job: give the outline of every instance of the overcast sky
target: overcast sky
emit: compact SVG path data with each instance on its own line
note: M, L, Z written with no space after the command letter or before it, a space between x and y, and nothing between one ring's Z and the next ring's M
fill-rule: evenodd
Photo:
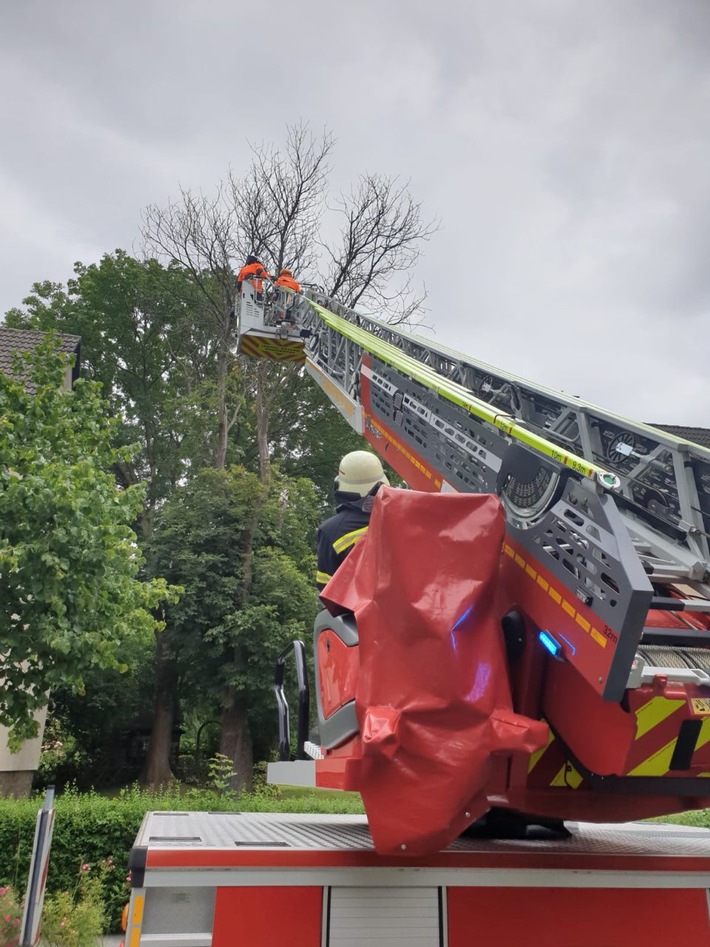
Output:
M180 184L209 192L231 164L237 174L249 164L248 141L281 141L288 122L304 120L317 131L327 125L337 137L333 182L343 187L363 170L401 176L441 228L427 245L415 277L428 288L429 319L437 341L503 368L638 420L710 426L710 1L706 0L315 0L244 3L237 0L25 0L5 3L0 11L0 208L0 313L19 303L36 280L67 281L75 259L89 264L115 248L138 249L140 212L147 203L165 203Z

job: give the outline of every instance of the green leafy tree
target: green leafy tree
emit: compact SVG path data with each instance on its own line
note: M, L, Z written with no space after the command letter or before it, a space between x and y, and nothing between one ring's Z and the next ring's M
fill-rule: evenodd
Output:
M136 443L139 450L116 457L113 470L118 482L126 487L145 484L145 498L135 523L141 545L150 537L155 509L170 495L176 484L193 470L214 462L214 446L218 422L216 372L220 332L215 330L215 314L203 289L209 293L213 280L208 274L198 288L188 273L173 263L163 266L155 260L138 261L119 249L94 265L77 264L67 286L48 282L35 283L21 306L6 313L6 325L39 330L54 329L79 335L82 340L82 373L101 383L113 417L112 440L113 447ZM169 760L172 732L165 724L172 718L177 699L174 666L163 638L157 634L149 660L155 683L153 699L155 726L146 767L149 780L161 785L172 778ZM222 387L231 397L229 423L235 423L244 400L239 373L231 370ZM70 703L60 691L58 708L68 720ZM116 693L110 675L102 693ZM100 675L93 675L91 681L100 687ZM116 708L116 716L123 714L126 708Z
M257 471L269 497L273 459L279 459L285 471L308 476L311 464L323 501L328 495L337 458L357 444L335 411L309 389L297 369L238 357L235 274L248 252L258 253L272 273L287 264L301 280L317 283L343 302L381 313L393 321L408 319L420 309L424 294L414 291L406 276L437 222L426 222L419 206L396 179L371 174L361 175L347 194L329 194L328 182L334 137L326 131L319 139L303 124L288 128L282 144L254 146L251 164L242 177L230 174L210 198L183 188L174 203L146 208L142 227L148 253L160 260L135 261L118 251L95 267L78 266L66 289L52 283L37 283L23 310L9 313L8 323L36 328L52 326L81 335L90 376L101 378L114 409L124 417L116 444L138 441L142 449L132 462L115 465L121 483L147 482L147 501L138 522L141 541L149 540L153 515L181 482L206 465L219 470L236 463ZM169 775L169 731L165 728L175 704L177 666L169 636L156 637L155 725L146 773L150 781L163 782ZM247 745L249 709L237 675L221 706L222 747ZM255 556L252 570L242 572L241 600L248 603L257 567ZM251 510L245 539L256 534L261 500ZM304 534L311 542L314 528L303 520Z
M100 381L116 422L111 430L113 447L136 443L139 450L116 457L113 469L118 482L126 487L141 483L146 486L144 506L138 512L136 527L140 544L149 540L154 513L179 481L201 467L216 463L214 452L219 421L219 398L229 397L228 428L236 423L245 400L241 376L234 362L227 376L217 384L218 347L223 344L219 319L209 299L214 278L208 273L198 286L183 269L169 262L165 267L155 260L139 261L119 250L104 256L98 265L75 264L73 278L64 286L48 282L36 283L22 305L6 314L6 323L13 327L70 332L82 337L82 371L88 378ZM155 677L154 708L155 727L146 765L146 777L156 784L167 782L171 777L169 758L172 730L165 728L177 702L175 667L162 636L157 635L149 661ZM67 719L73 702L61 692L57 706ZM96 684L101 676L93 675L90 681ZM103 693L116 691L109 685Z
M250 721L274 720L270 686L274 657L291 638L308 634L317 606L312 584L313 557L308 540L314 528L317 504L312 485L305 481L294 481L275 473L267 486L245 468L232 467L221 470L204 469L176 492L159 513L147 556L151 569L185 588L180 601L166 609L165 645L169 646L183 701L190 702L190 695L210 691L223 719L219 752L234 762L234 788L249 788L252 779L253 747ZM229 727L229 714L234 715L234 725Z
M115 463L130 461L130 449L111 447L114 422L109 418L97 384L79 380L71 392L63 388L66 362L50 338L31 355L17 358L16 371L21 377L0 376L0 619L4 630L0 654L0 723L8 726L14 745L38 732L32 713L46 703L48 689L63 684L81 692L87 667L122 668L124 642L136 636L150 636L160 625L155 613L174 593L160 577L145 582L138 576L142 560L131 525L141 507L142 490L136 486L120 491L111 472Z
M134 782L139 778L142 766L141 746L145 731L152 718L154 691L154 637L144 637L127 639L121 648L121 663L128 668L124 671L97 667L87 668L83 675L83 690L77 694L70 686L58 685L52 689L39 767L33 779L36 788L54 785L60 788L71 782L81 789L114 787L119 783Z
M21 306L6 313L7 326L75 334L82 339L82 376L101 383L103 394L117 423L112 428L112 446L138 445L138 449L116 458L113 471L122 486L145 484L145 499L136 524L142 537L149 534L153 511L205 449L205 431L214 422L212 413L214 361L210 331L205 322L203 301L182 269L176 266L162 267L156 260L138 261L119 249L92 266L76 263L67 287L49 282L35 283Z
M285 473L294 477L308 477L314 484L324 508L332 502L333 484L340 459L349 451L363 449L363 441L332 404L320 387L306 373L292 373L278 392L272 415L270 436L272 457L280 463Z

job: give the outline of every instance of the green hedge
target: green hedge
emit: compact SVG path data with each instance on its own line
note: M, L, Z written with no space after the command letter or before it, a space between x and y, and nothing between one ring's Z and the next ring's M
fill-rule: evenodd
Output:
M363 811L359 798L350 794L309 792L284 790L278 796L268 793L243 796L237 800L208 791L196 790L150 793L131 788L111 798L93 793L64 792L55 802L56 813L47 884L47 891L76 891L81 865L101 874L110 932L118 930L122 908L127 901L129 891L126 880L129 853L145 812L155 810L228 811L267 811L355 813ZM37 813L42 804L42 796L29 800L0 799L0 886L11 884L22 896L26 884Z

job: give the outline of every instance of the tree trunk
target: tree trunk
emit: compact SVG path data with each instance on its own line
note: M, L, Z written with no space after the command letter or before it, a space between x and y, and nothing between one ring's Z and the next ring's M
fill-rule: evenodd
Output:
M268 367L263 363L258 366L257 373L256 400L256 433L259 463L260 481L266 485L270 478L270 459L268 443L270 417L273 394L268 391L266 371Z
M228 441L228 422L226 398L226 391L228 368L228 353L227 348L228 342L223 338L218 356L216 377L218 426L215 450L214 468L223 470L226 465L226 460Z
M164 639L164 632L157 632L156 637L156 685L152 726L146 758L141 779L142 785L147 788L155 789L175 781L175 777L170 766L170 752L172 740L177 680L176 665Z
M243 692L239 692L231 686L226 688L221 721L220 752L232 760L234 775L229 782L229 788L239 791L251 791L253 783L253 758L252 741L248 719L248 699ZM265 496L255 498L254 506L251 512L251 522L245 527L242 539L243 581L241 593L242 603L248 602L253 580L253 537ZM247 666L247 658L242 649L237 646L230 656L237 671L243 672Z
M252 740L247 713L247 701L231 687L227 691L225 705L222 713L221 724L220 753L232 760L235 774L230 780L229 788L238 791L251 791L253 784L253 757Z

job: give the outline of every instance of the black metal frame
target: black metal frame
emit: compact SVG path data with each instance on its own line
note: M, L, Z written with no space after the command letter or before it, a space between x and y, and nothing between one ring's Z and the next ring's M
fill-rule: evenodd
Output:
M297 739L295 759L300 760L310 759L305 750L305 743L308 737L310 700L305 647L304 643L297 638L276 659L273 688L277 703L278 711L279 743L279 761L283 762L291 760L289 707L284 688L286 659L292 652L295 660L298 692Z

